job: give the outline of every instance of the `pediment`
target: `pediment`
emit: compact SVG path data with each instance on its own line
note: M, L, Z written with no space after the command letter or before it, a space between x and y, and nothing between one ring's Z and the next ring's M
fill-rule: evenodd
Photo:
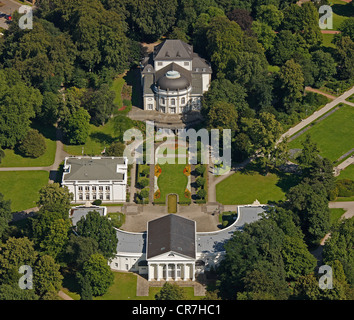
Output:
M166 252L159 255L154 256L148 259L148 261L158 260L169 261L181 261L186 260L184 261L196 260L192 257L191 257L178 253L174 251L168 251L170 252Z

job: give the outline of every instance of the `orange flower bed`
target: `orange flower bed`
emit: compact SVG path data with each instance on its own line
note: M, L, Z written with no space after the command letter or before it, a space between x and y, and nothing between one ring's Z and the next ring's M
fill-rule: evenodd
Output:
M159 199L161 197L161 193L159 189L154 193L154 199Z
M187 189L186 188L184 194L186 198L190 199L191 197L191 192Z
M158 165L156 165L155 168L155 176L158 178L160 175L162 171L161 167Z
M189 176L191 173L191 167L192 166L188 165L184 168L183 173L187 176Z

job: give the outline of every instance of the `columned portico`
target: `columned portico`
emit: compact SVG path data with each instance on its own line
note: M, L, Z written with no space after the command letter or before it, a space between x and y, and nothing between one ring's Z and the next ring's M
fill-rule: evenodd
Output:
M163 281L161 280L170 281L170 280L179 281L181 280L186 281L195 280L195 262L177 262L179 263L173 262L170 263L166 262L159 262L155 263L153 262L149 262L148 267L148 280L151 281Z

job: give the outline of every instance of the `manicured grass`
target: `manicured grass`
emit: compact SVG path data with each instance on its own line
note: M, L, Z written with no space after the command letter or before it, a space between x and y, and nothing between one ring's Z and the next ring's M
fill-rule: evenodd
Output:
M39 128L33 127L41 132L44 135L46 143L46 152L41 156L37 158L32 158L24 157L15 150L8 149L4 149L5 156L2 160L0 167L40 167L51 166L54 162L56 150L56 146L55 129L54 127L50 128Z
M340 175L336 178L339 179L349 179L354 180L354 164L352 164L340 172Z
M162 202L163 204L166 200L166 195L173 193L178 194L180 200L184 198L184 192L187 186L188 179L186 175L184 175L183 171L186 165L182 164L165 164L160 166L162 171L157 181L158 186L160 190L161 194L160 198L155 200L156 203Z
M350 3L347 3L343 1L337 0L331 0L330 3L332 7L333 13L333 30L338 30L339 27L342 22L350 17L354 15L354 10Z
M335 35L333 34L322 34L323 39L322 42L322 46L327 47L335 48L335 46L332 42L332 39L333 41Z
M40 189L48 183L49 177L49 173L45 171L13 171L11 172L0 172L0 191L4 196L6 200L11 200L11 207L12 211L19 211L31 208L36 207L36 203L38 199L38 193Z
M350 106L345 105L323 120L317 123L305 133L289 143L289 149L302 148L301 143L305 140L306 134L310 134L312 140L316 142L320 150L320 155L334 161L354 147L354 133L353 129L354 125L354 108Z
M113 128L113 122L111 118L105 125L97 127L91 124L90 125L90 133L86 143L83 145L65 145L64 150L70 154L75 155L80 155L84 154L91 155L100 155L104 148L109 146L115 139L115 136Z
M116 96L113 102L118 108L121 108L123 105L122 97L121 95L122 89L124 85L125 81L123 77L123 76L120 75L114 80L112 85L111 88L116 94Z
M352 95L346 99L348 101L354 103L354 94Z
M339 221L340 217L346 212L344 209L340 208L331 208L330 211L330 225L334 225L335 223Z
M149 292L149 296L136 296L137 277L138 276L132 273L114 272L114 283L109 289L107 293L100 297L95 297L94 300L155 300L155 296L161 289L161 287L150 287ZM193 287L186 287L182 289L184 289L187 300L198 300L202 297L195 297Z
M260 203L264 204L275 201L285 200L285 192L290 186L288 185L290 181L286 182L286 179L282 181L276 174L269 173L265 176L255 171L247 171L241 172L237 172L216 185L216 200L224 205L251 204L257 199Z
M168 213L176 213L177 211L177 195L173 194L169 194L171 195L168 195Z

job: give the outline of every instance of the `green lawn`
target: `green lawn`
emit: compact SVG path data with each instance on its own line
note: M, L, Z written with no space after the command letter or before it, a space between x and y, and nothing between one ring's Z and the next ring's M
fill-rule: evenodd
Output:
M123 103L121 95L122 89L125 82L124 78L122 76L118 76L113 82L111 88L116 94L116 96L113 102L119 108L123 107Z
M333 161L335 161L341 156L350 150L354 147L354 108L350 106L345 105L323 120L317 123L305 133L289 143L289 149L302 148L301 144L304 140L307 134L309 134L319 147L321 156L325 157Z
M255 171L248 170L243 172L237 172L216 185L216 200L224 205L251 204L257 199L260 203L264 204L275 201L285 200L285 193L293 183L290 177L287 176L282 179L275 174L270 173L265 176Z
M49 177L49 173L45 171L14 171L10 172L0 172L0 191L4 196L6 200L11 199L11 207L12 211L19 211L31 208L36 207L36 203L38 199L38 193L40 189L48 183Z
M344 209L340 208L331 208L330 211L330 225L334 225L335 223L339 221L340 217L346 212Z
M354 180L354 164L352 164L340 172L340 175L336 178L339 179L349 179Z
M44 135L46 143L46 150L45 154L37 158L32 158L24 157L15 150L6 149L4 150L5 154L5 158L1 161L0 167L34 167L51 166L54 162L56 150L56 144L55 129L54 127L50 128L38 128L34 126L34 128L40 131Z
M93 300L155 300L155 296L161 289L161 287L150 287L149 292L149 296L136 296L137 279L137 275L132 273L118 272L114 272L114 281L113 285L109 288L107 293L102 296L98 297L94 297ZM185 294L187 300L199 300L203 297L194 296L194 291L193 287L184 287ZM66 287L61 290L70 296L75 300L79 300L80 296L74 292L70 292Z
M156 203L162 202L163 204L166 200L166 195L172 193L178 194L180 199L185 199L184 192L187 186L188 179L186 175L184 175L183 171L186 165L182 164L165 164L160 166L162 170L157 182L161 193L160 199L155 199Z
M335 48L335 46L332 42L332 39L333 41L335 35L333 34L322 34L323 39L322 42L322 46L327 47Z
M115 139L115 136L113 130L113 122L111 118L105 125L97 127L90 123L90 133L86 143L83 145L65 145L64 148L65 151L72 155L80 155L84 154L93 155L100 155L104 148L109 146Z
M347 3L343 1L337 0L330 0L330 5L332 6L333 14L333 30L338 30L339 27L342 22L350 17L354 15L354 10L350 3Z

